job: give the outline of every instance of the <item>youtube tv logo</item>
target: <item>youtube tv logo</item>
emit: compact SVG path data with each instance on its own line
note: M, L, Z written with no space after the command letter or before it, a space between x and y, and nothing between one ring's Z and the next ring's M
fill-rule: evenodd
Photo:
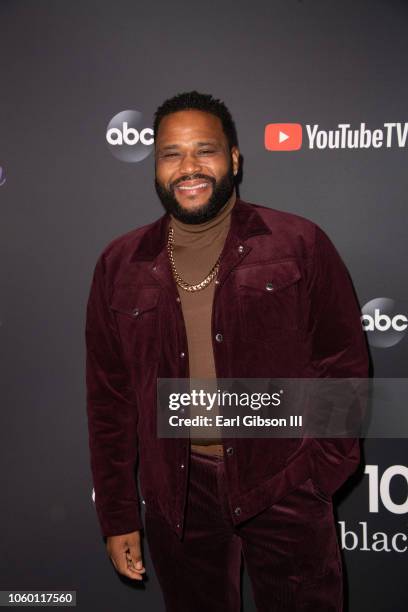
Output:
M265 126L265 149L272 151L290 151L299 150L302 146L302 125L297 123L272 123Z
M305 140L303 144L303 126L298 123L270 123L265 126L264 139L265 149L269 151L294 151L302 148L302 144L310 150L365 149L394 148L408 148L408 122L384 122L380 128L370 129L365 122L361 122L357 127L353 127L348 123L339 123L335 129L324 130L317 124L304 124L304 131Z

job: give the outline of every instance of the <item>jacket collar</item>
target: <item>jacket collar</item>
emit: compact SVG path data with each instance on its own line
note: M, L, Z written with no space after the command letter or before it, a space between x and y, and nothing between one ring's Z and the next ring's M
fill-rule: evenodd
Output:
M231 211L231 220L229 232L226 239L225 250L234 243L244 241L255 235L272 233L271 231L258 212L253 204L246 202L237 197L236 201ZM165 213L159 219L152 223L151 227L147 230L139 243L138 247L131 257L131 261L142 260L155 260L167 247L167 235L170 218L169 213Z
M237 265L254 248L244 242L250 237L261 234L270 234L271 230L264 221L254 205L237 198L231 212L231 222L222 253L217 278L220 287L233 267ZM155 221L142 237L137 249L131 257L131 262L144 261L149 262L147 266L148 272L157 282L168 287L176 297L177 293L177 287L173 276L167 251L167 235L170 218L170 214L166 213L156 221Z

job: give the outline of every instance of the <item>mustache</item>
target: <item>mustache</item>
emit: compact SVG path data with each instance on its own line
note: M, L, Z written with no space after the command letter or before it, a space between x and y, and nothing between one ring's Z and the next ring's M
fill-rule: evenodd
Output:
M203 179L210 182L214 185L215 184L215 180L213 178L203 174L195 174L193 175L185 175L181 177L172 183L170 187L172 190L180 183L191 180Z

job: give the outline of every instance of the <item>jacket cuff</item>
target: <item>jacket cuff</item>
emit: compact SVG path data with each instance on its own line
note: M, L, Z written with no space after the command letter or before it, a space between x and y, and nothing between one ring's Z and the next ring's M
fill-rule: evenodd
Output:
M138 508L133 507L127 510L112 511L108 512L96 508L101 530L103 536L107 537L129 533L143 529L143 523Z

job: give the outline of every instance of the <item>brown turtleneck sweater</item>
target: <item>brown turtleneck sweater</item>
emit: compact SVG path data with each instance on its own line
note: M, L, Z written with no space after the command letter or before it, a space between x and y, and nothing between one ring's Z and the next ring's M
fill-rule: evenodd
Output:
M216 262L223 248L230 226L231 212L236 200L235 189L230 199L213 219L200 224L185 224L171 215L170 224L174 231L174 245L173 252L176 268L182 279L191 285L201 282L208 274ZM212 340L211 320L214 289L214 279L204 289L192 292L186 291L177 285L186 329L188 346L190 379L216 379ZM208 454L223 455L220 429L212 426L212 438L199 437L202 430L204 437L208 428L194 428L194 435L190 436L192 449ZM206 391L216 391L216 384L212 385L210 380L205 387ZM218 412L217 405L210 412L206 413L214 419ZM191 417L195 414L192 406ZM203 414L199 410L196 414Z

